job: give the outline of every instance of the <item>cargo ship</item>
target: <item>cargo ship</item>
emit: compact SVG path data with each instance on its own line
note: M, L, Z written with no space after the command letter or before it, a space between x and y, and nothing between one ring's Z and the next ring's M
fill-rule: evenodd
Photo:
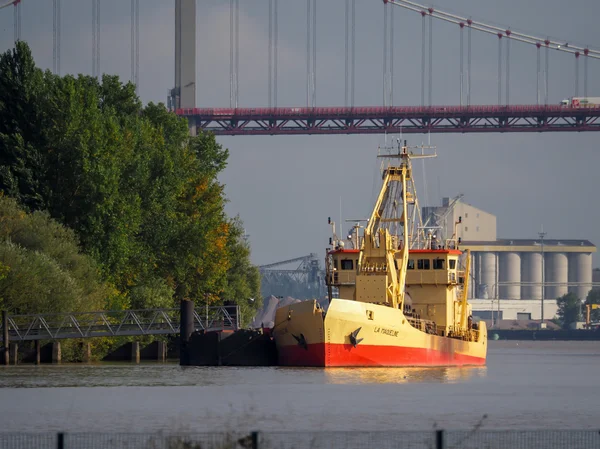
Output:
M329 303L325 310L315 299L277 309L272 334L276 344L279 366L338 367L449 366L486 365L487 333L485 322L473 323L468 297L470 254L460 250L460 238L455 238L461 218L454 225L454 235L447 238L438 234L440 230L423 226L416 191L411 161L416 158L436 157L433 153L426 154L425 147L420 147L420 153L406 146L406 140L403 145L378 157L383 158L382 171L383 183L370 217L363 226L358 221L346 239L338 239L335 223L329 220L333 233L326 255L326 279Z

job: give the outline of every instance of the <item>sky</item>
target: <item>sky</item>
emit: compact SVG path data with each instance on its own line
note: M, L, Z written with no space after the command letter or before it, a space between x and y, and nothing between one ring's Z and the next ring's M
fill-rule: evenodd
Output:
M535 238L542 225L548 239L588 239L600 245L600 203L598 199L599 137L593 133L551 133L543 134L458 134L406 135L409 145L428 143L437 146L438 159L415 163L420 205L439 205L442 198L465 194L463 200L497 216L498 238ZM276 136L218 137L218 141L230 151L229 165L219 179L226 185L227 213L241 216L251 243L253 263L264 264L315 253L323 257L330 233L327 220L367 218L379 188L377 149L393 136ZM600 45L600 2L593 0L445 0L432 7L507 28L598 49ZM203 0L197 2L197 107L229 107L229 0ZM140 0L140 60L139 93L143 102L165 102L168 89L174 85L174 0ZM268 104L268 0L240 1L239 107L260 107ZM302 106L306 104L306 1L279 0L279 39L278 106ZM383 4L380 0L356 0L356 61L355 102L356 106L382 106ZM344 105L344 0L319 0L317 23L317 106ZM421 16L396 7L394 50L394 105L420 105L421 59ZM62 0L61 73L92 73L92 0ZM130 2L125 0L101 0L101 70L129 80L131 72L130 25ZM459 105L459 26L435 20L433 27L433 105ZM496 36L472 34L472 104L497 104L498 45ZM52 2L45 0L22 0L22 39L30 43L38 66L52 69ZM536 100L536 48L514 42L510 50L510 104L534 104ZM575 95L574 56L552 52L549 61L549 104ZM13 47L13 7L0 10L0 52ZM600 61L589 60L588 96L600 96ZM583 63L579 91L583 96ZM600 267L600 257L594 256L594 267Z

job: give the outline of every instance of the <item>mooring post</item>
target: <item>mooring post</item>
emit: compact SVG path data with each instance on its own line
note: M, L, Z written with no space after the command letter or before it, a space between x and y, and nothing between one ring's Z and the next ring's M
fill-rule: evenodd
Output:
M255 431L251 433L252 441L252 449L259 449L259 432Z
M65 436L63 432L59 432L57 435L57 449L64 449L65 447L65 440L64 436Z
M35 365L40 365L41 359L41 345L40 340L35 340L35 362L34 360Z
M437 430L436 433L436 449L444 449L444 431L442 430Z
M18 364L18 343L10 343L9 345L10 355L10 359L12 359L13 364L16 365Z
M135 341L131 343L131 362L138 364L140 363L140 346L139 341Z
M51 345L52 354L52 358L51 360L52 364L60 364L62 359L61 345L59 341L53 341Z
M165 362L166 361L167 347L166 343L163 341L158 340L160 341L157 341L157 361L161 362Z
M194 302L189 300L182 300L180 304L180 365L185 366L190 364L189 349L188 347L191 335L194 330Z
M2 313L3 338L4 354L4 359L3 363L7 366L10 364L9 341L8 316L8 312L5 310L3 310Z

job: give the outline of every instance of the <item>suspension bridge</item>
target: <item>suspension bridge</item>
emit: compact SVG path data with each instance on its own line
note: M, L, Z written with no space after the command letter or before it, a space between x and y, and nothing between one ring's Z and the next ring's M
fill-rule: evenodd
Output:
M168 95L167 106L177 114L188 118L192 134L198 129L209 130L218 135L366 134L405 132L410 133L568 132L600 131L600 98L588 97L590 83L598 69L600 50L573 42L493 24L489 21L473 19L470 14L453 13L409 0L373 0L367 7L381 10L382 19L370 33L380 35L381 50L381 95L379 104L356 105L356 67L362 56L356 46L356 29L367 26L356 13L356 0L337 0L337 20L344 31L344 46L338 50L344 55L344 67L340 69L340 82L344 86L343 105L320 104L317 95L317 54L321 27L330 27L332 23L317 21L323 5L317 6L316 0L306 0L304 17L296 17L299 22L305 21L305 85L296 86L297 91L305 90L306 102L292 107L281 105L279 78L282 60L280 16L285 13L277 0L262 0L251 6L268 18L268 44L264 50L268 99L266 107L252 107L240 104L240 38L240 0L229 0L229 106L217 108L197 107L196 102L196 15L206 13L207 4L193 0L175 0L175 82ZM397 46L403 35L396 31L400 11L403 17L421 25L421 36L411 36L414 46L421 49L417 60L410 63L420 64L419 81L420 105L399 105L393 94L400 84L395 73ZM434 41L434 29L443 23L455 29L447 33L447 41L456 40L452 47L458 62L455 87L456 103L443 105L437 104L433 95L434 77L439 75L434 69L433 48L446 52L444 42ZM497 90L497 103L479 104L473 92L473 73L481 63L472 50L475 42L482 36L492 36L486 54L497 53L497 75L488 80L490 90ZM572 57L573 70L569 88L564 90L572 94L559 104L549 102L550 61L554 53ZM514 80L515 50L525 51L536 70L529 81L536 100L533 104L516 103L511 95L515 83L523 83L522 79ZM101 56L111 52L101 50L101 0L91 0L92 76L101 76ZM131 36L131 81L138 84L140 75L140 1L130 0ZM62 0L53 0L53 71L61 74ZM27 32L21 28L22 4L40 0L9 0L0 5L0 15L8 6L14 9L14 40L26 39Z

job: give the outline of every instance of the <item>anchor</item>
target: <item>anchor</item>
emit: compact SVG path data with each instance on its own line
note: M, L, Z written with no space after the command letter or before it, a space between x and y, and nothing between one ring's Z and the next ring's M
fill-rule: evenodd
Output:
M293 334L292 335L296 340L299 346L303 347L306 350L308 350L308 348L306 340L303 334L301 333L299 337Z
M358 328L349 335L350 341L353 347L356 348L359 343L363 341L363 338L357 339L357 337L361 329L361 327Z

